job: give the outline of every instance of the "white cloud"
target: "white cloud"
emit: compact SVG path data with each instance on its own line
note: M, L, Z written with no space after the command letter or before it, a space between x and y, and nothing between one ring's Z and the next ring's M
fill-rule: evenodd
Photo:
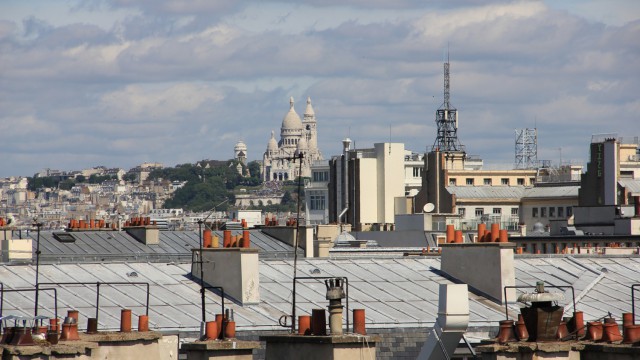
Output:
M151 87L135 84L126 86L124 89L108 93L101 97L101 108L116 118L148 122L166 121L170 122L181 121L183 116L187 116L205 103L212 103L221 101L224 97L222 93L208 86L189 83L181 83L159 88L155 86Z
M577 16L570 6L560 7L543 1L474 1L432 3L419 1L385 2L348 1L260 2L82 0L72 9L44 1L32 9L20 5L17 11L0 11L0 152L22 159L19 164L2 167L0 175L31 174L42 167L75 168L105 164L127 167L144 160L173 164L207 158L229 158L236 141L242 137L249 147L250 158L260 158L272 129L277 131L288 108L289 95L301 100L311 95L319 119L319 143L325 155L335 154L348 131L360 147L387 140L392 126L392 141L405 142L408 149L421 150L432 145L435 135L434 111L442 102L442 58L449 42L451 50L452 102L460 110L460 135L469 152L483 156L487 162L512 163L513 128L539 126L540 147L556 148L563 142L563 158L584 158L591 132L638 133L639 85L633 76L639 73L640 21L604 25L591 17ZM625 11L619 0L613 8L619 13ZM298 113L304 107L297 101Z

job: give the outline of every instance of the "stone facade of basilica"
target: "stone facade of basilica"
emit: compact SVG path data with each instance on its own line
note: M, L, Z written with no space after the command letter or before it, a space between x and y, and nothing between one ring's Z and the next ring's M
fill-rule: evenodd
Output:
M280 140L276 141L273 130L266 150L263 156L262 173L264 181L279 181L294 180L300 175L304 177L311 177L311 164L315 161L324 159L317 146L317 125L315 113L309 97L307 103L302 121L295 110L293 98L290 98L290 109L283 119L280 134ZM301 171L298 157L299 152L303 154L303 160Z

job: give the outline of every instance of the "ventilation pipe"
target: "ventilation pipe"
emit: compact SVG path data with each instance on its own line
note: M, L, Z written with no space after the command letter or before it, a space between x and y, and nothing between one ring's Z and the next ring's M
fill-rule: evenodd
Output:
M469 321L469 312L468 289L467 284L440 284L439 291L439 304L438 315L434 327L430 333L417 358L419 360L446 360L450 359L467 329Z
M325 280L325 284L327 289L326 298L330 302L328 307L329 311L329 319L330 335L343 335L342 322L343 306L341 302L344 297L345 299L345 294L343 286L343 279L337 278Z

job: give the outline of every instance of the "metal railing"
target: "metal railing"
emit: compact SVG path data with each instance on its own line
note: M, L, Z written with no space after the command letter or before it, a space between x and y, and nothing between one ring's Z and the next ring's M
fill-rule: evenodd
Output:
M133 286L146 285L146 296L145 315L149 314L150 285L148 282L45 282L47 283L42 282L36 285L36 291L43 290L40 286L45 285L52 286L79 285L96 285L96 313L95 317L98 322L99 316L100 288L101 285L118 286ZM39 315L38 314L38 304L36 301L35 308L35 316Z
M0 282L0 318L4 317L3 316L4 306L4 293L13 292L28 292L37 290L36 288L12 289L4 289L4 285ZM54 314L55 318L58 318L58 305L57 288L41 288L38 290L48 291L54 291ZM37 306L34 312L37 317Z
M635 317L636 319L635 312L635 293L634 295L635 289L636 287L640 287L640 284L632 284L631 287L631 297L632 311L633 321L635 324Z
M221 313L224 317L225 313L225 309L224 300L225 298L224 291L223 287L217 286L204 285L201 289L201 291L205 291L207 289L215 289L220 290L221 294ZM201 305L203 306L202 311L205 315L206 311L206 304L204 303ZM203 315L203 319L206 319L205 316Z

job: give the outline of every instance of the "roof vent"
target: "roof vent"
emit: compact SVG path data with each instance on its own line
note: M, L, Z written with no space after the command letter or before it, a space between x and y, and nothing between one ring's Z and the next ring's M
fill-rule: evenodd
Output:
M55 239L62 243L74 243L76 239L72 234L68 233L55 233L54 231L53 235Z

